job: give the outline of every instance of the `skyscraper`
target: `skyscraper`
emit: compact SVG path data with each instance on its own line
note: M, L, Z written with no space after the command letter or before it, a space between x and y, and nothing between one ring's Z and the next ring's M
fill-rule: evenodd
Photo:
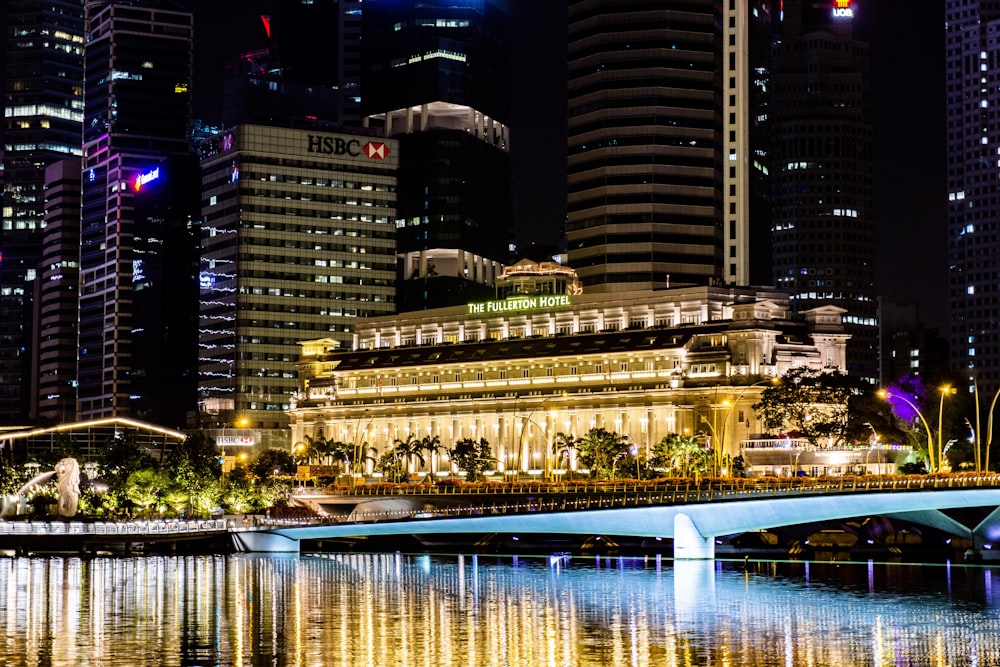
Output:
M204 426L222 426L240 423L266 434L287 426L287 411L297 386L296 362L301 341L320 337L349 348L359 319L395 312L395 197L398 144L394 141L370 140L362 136L250 125L229 129L202 145L204 223L200 274L199 391Z
M372 0L363 4L362 123L382 136L398 138L400 154L396 225L400 273L398 300L400 310L412 310L460 303L494 293L493 282L503 267L512 235L512 189L509 150L510 33L511 19L507 0Z
M666 287L670 285L762 282L768 261L750 250L767 248L768 189L768 138L766 132L766 91L772 15L767 2L740 3L693 0L677 3L573 0L569 3L568 260L589 292Z
M1000 7L997 3L977 0L947 0L945 4L946 47L947 177L948 196L949 328L952 362L957 370L968 369L970 384L975 380L980 391L991 397L1000 387L1000 281L997 258L1000 253L1000 195L996 187L997 171L1000 166L1000 119L996 116L1000 103L1000 53L997 48L1000 25Z
M786 2L780 39L775 48L772 83L773 165L774 192L773 243L774 279L778 288L789 293L795 311L802 312L821 305L833 304L846 310L842 320L852 337L848 344L846 370L875 384L879 378L877 304L875 283L876 229L874 198L874 152L869 83L869 45L853 37L853 6L847 1L844 8L828 2Z
M59 161L47 166L45 174L45 224L43 240L43 253L36 282L34 325L35 337L32 376L31 418L47 422L72 422L76 414L77 358L79 300L79 261L81 174L81 160L77 158Z
M0 5L0 23L3 27L4 95L3 199L0 220L0 421L27 419L31 401L33 339L32 300L43 243L45 166L81 153L80 131L83 114L83 0L9 0Z
M174 9L172 3L150 0L130 3L92 2L86 8L85 98L81 246L81 274L78 405L79 417L135 416L177 427L183 413L195 410L195 326L196 300L192 291L186 315L165 300L195 286L196 270L191 253L197 240L198 190L187 191L196 169L188 148L193 23L192 14ZM168 330L155 331L160 324Z

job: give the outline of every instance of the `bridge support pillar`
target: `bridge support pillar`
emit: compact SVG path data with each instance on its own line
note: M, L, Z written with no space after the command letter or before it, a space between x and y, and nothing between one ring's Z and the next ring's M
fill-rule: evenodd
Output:
M688 560L715 559L714 539L703 537L689 516L679 512L674 519L674 543L673 552L675 560Z
M234 546L240 552L299 553L300 549L300 544L298 540L294 540L278 534L254 531L242 531L231 533Z

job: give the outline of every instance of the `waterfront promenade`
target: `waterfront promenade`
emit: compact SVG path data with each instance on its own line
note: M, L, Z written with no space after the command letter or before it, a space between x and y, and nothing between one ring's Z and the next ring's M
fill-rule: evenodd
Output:
M183 543L228 540L241 551L298 551L300 541L362 536L473 533L506 533L624 535L674 539L674 557L713 558L715 537L796 524L873 515L892 516L970 539L979 547L990 549L994 541L1000 544L1000 474L733 479L720 478L598 482L534 482L406 484L368 484L320 489L297 489L291 503L309 508L308 516L294 519L265 516L246 522L239 518L186 521L0 521L0 548L22 553L53 548L84 553L96 551L175 550ZM947 514L947 509L997 508L973 525L964 525Z

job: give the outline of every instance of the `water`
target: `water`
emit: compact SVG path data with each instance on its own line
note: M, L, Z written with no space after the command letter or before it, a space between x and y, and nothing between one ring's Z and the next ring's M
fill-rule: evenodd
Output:
M868 563L760 562L675 563L658 559L426 555L362 554L290 557L240 555L115 558L0 558L0 665L10 666L379 665L430 667L454 665L523 666L694 665L816 666L873 665L1000 665L1000 568L957 565L912 565Z

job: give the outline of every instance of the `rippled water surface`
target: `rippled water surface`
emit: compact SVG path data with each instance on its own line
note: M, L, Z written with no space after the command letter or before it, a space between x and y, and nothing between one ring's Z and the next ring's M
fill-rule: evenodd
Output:
M657 559L374 554L288 557L218 556L109 558L0 558L0 665L136 665L380 665L437 667L451 665L781 665L1000 665L1000 568L966 566L796 562L680 563Z

